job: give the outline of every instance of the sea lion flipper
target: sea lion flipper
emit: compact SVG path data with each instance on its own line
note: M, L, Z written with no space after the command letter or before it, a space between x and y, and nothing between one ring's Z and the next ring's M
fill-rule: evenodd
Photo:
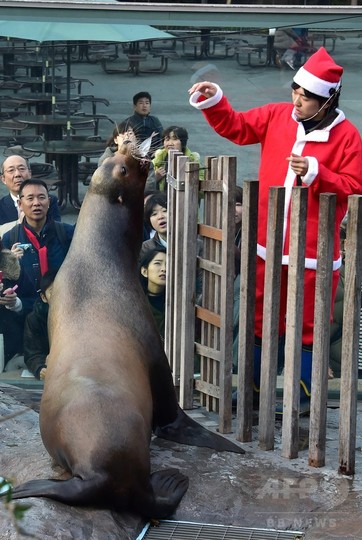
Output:
M99 492L99 478L95 478L90 480L83 480L77 476L66 480L31 480L13 488L12 495L13 499L19 499L31 497L44 497L64 503L76 506L91 505L96 503Z
M173 514L182 498L188 489L189 481L187 477L174 468L153 472L150 478L153 494L148 511L150 518L154 518L163 519Z
M184 444L202 447L207 447L219 451L226 451L244 454L245 452L240 446L222 436L215 433L205 428L200 424L191 418L179 407L176 420L173 422L164 426L158 426L154 427L154 434L161 438Z
M12 499L18 499L33 497L44 497L70 505L79 506L99 506L99 499L106 501L109 494L107 483L98 476L88 480L84 480L78 477L73 477L66 480L32 480L15 487L12 492ZM137 495L128 505L137 513L141 512L145 517L163 519L173 514L188 488L188 478L175 469L168 469L155 472L150 476L149 489L135 488ZM114 507L121 511L126 508L122 497L118 500L113 500Z

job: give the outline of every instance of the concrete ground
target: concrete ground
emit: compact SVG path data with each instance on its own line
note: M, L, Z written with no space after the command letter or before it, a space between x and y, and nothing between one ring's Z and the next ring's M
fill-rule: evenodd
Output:
M338 475L338 407L328 407L326 466L315 470L308 466L308 417L300 420L300 450L298 459L290 460L281 457L281 424L275 424L275 449L266 453L258 447L258 427L253 427L253 442L241 444L246 454L220 453L207 449L183 445L155 438L151 442L151 462L153 470L176 468L189 477L189 488L172 519L186 522L264 529L268 532L247 536L230 536L236 538L285 538L276 534L271 536L272 531L303 531L305 540L329 540L362 539L362 502L361 498L362 478L361 472L362 458L361 446L362 440L362 404L358 403L358 415L356 461L356 474L353 478ZM10 417L0 424L0 473L18 483L35 478L51 478L66 479L66 475L58 466L54 466L41 441L37 414L39 394L0 383L0 417ZM140 518L126 513L118 514L103 510L75 508L45 499L34 498L25 501L31 505L20 525L23 530L42 540L58 539L97 540L111 539L124 540L135 540L145 524ZM18 540L13 523L0 502L0 539ZM196 406L189 414L208 429L217 430L217 417ZM230 538L221 534L214 539ZM159 535L156 539L172 537ZM177 540L187 537L171 536ZM25 404L36 410L26 409ZM24 412L19 416L13 416L18 412ZM212 537L201 536L207 540Z
M234 454L217 454L205 449L196 449L155 439L151 446L153 468L176 466L190 477L190 487L174 518L182 520L274 529L306 531L306 540L362 539L361 463L362 459L361 402L358 407L356 462L356 475L352 479L338 475L338 402L328 409L326 466L318 470L308 467L308 418L302 419L300 429L301 451L297 460L287 460L281 457L281 427L276 425L274 451L262 452L258 446L256 424L253 442L242 445L246 451L245 457ZM141 90L148 90L153 97L152 112L159 117L164 127L174 124L185 126L189 133L189 147L204 156L228 154L238 156L238 181L256 178L259 152L258 147L240 148L217 136L205 123L200 113L189 106L187 91L191 84L190 79L197 69L209 63L216 67L211 69L236 108L245 109L271 101L289 100L292 71L263 66L241 68L234 59L197 59L180 56L179 60L170 60L168 71L164 74L106 75L98 64L76 63L72 66L72 76L88 78L94 83L93 87L84 85L83 93L90 93L110 100L110 107L100 106L97 111L108 115L117 123L132 113L132 95ZM345 35L345 40L337 40L333 56L345 69L340 106L360 130L362 126L362 103L360 98L361 68L361 39L356 36ZM27 467L35 457L26 454L30 443L25 429L20 438L16 439L17 429L22 420L12 420L2 425L7 437L0 452L1 474L30 479ZM36 426L38 413L29 411L25 417L25 426L32 424L31 440L40 456L40 463L49 468L49 459L42 446ZM218 418L202 409L196 409L190 413L210 429L215 429ZM48 520L56 503L35 501L34 524L46 507ZM19 402L18 398L8 397L11 393L2 387L2 401L6 403L6 411L17 410ZM74 224L78 213L68 205L63 214L63 220ZM52 538L104 538L101 533L81 536L69 536L65 532L58 536L54 533ZM135 538L140 528L133 523L126 535L119 534L114 538ZM111 131L108 124L101 128L102 137L107 138ZM7 527L5 533L0 532L0 538L13 538ZM68 508L60 506L66 520ZM44 470L39 468L38 477L44 477ZM81 192L85 193L86 187L80 185ZM0 195L6 192L1 186ZM19 451L24 460L19 459Z

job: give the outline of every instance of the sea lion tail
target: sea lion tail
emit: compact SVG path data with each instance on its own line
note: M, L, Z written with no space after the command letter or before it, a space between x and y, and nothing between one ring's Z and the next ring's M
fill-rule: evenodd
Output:
M161 438L184 444L202 447L207 447L219 451L226 451L243 454L246 452L240 446L226 438L207 429L191 418L179 407L176 420L165 426L157 426L154 430L154 434Z
M44 497L70 505L79 506L85 506L92 505L102 500L102 485L99 478L87 480L83 480L79 477L73 477L66 480L32 480L15 487L12 492L12 499L19 499L33 497Z

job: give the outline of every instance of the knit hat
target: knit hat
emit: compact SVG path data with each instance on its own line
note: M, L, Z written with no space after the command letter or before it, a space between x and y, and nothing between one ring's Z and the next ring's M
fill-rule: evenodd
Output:
M341 79L343 72L343 68L335 63L332 57L327 52L325 48L321 47L317 52L313 54L297 72L293 79L294 82L304 89L312 93L322 97L328 98L341 87Z

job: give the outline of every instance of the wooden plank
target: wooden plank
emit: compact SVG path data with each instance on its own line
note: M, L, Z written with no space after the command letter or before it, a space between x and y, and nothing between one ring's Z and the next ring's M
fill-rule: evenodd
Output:
M267 239L265 273L264 301L263 312L263 325L261 371L259 418L259 445L264 450L272 450L274 446L275 407L277 372L278 341L278 334L280 303L280 290L283 232L285 188L281 187L271 187L269 192Z
M167 199L168 203L167 216L167 230L166 275L166 288L165 311L165 352L172 370L174 362L174 349L173 345L174 317L175 313L174 308L174 285L173 281L175 274L175 248L174 244L175 236L175 209L176 191L168 182L167 187ZM176 156L183 153L170 150L168 160L168 172L174 176L176 169Z
M200 269L206 270L211 273L211 272L220 276L221 276L222 272L222 266L221 264L217 264L213 261L211 261L198 257L198 264Z
M240 282L239 329L238 364L238 372L237 383L238 393L236 439L242 442L248 442L252 440L252 421L253 387L254 339L255 292L256 258L258 211L258 201L259 183L254 181L243 181L243 211L242 224Z
M196 306L196 314L199 319L220 328L221 324L221 320L219 315L208 309L204 308L200 306Z
M182 287L184 268L184 240L185 190L176 189L176 195L174 207L174 228L174 271L175 273L173 283L174 283L173 326L173 371L172 373L175 386L180 386L180 369L181 347L181 336L180 329L182 324L181 319L183 310L184 302ZM189 161L189 157L182 155L178 155L173 159L176 159L176 176L178 185L185 185L186 179L186 175L185 171L186 165Z
M199 224L198 227L198 234L205 237L216 240L221 241L222 241L222 230L213 226L203 224Z
M196 342L195 345L195 351L201 355L210 357L219 362L221 361L221 356L220 351L215 349L211 349L211 348Z
M318 230L317 263L313 346L312 379L310 421L309 450L309 465L315 467L325 466L326 432L328 377L328 364L330 344L330 324L331 306L332 272L335 220L336 195L329 193L320 194L319 226Z
M218 194L215 190L210 193L209 204L209 219L208 223L210 226L220 228L218 217L220 209L220 205L218 201ZM216 283L215 274L211 273L210 272L207 293L207 306L214 312L219 313L216 297ZM215 385L219 385L218 374L219 365L210 358L208 360L208 381ZM219 349L218 335L216 326L209 324L209 336L208 343L210 347ZM214 158L211 163L211 167L212 179L220 184L219 171L219 158ZM219 412L219 406L218 399L211 395L208 398L209 410L216 412ZM209 247L210 251L210 259L220 264L220 261L216 259L216 240L210 239Z
M282 449L282 456L290 459L298 457L299 437L299 414L301 359L303 316L304 284L306 231L308 187L294 187L292 191L292 197L290 227L290 240L288 274L286 330L284 379L283 402Z
M203 308L209 309L209 294L210 280L211 276L209 272L203 270L202 293L202 304ZM201 343L206 346L211 348L210 341L211 326L208 321L201 320ZM200 376L201 380L207 382L209 381L210 361L207 356L201 356ZM204 192L204 216L203 223L210 224L211 208L210 202L211 196L211 192ZM210 246L211 240L207 237L203 239L203 256L209 261L211 251ZM201 397L200 401L207 410L211 410L211 398L205 393L201 392ZM216 161L212 158L206 158L207 169L206 172L206 182L212 177L212 164ZM201 183L204 187L205 182Z
M233 356L233 306L235 254L234 248L235 228L235 198L236 176L236 157L225 156L221 158L222 171L221 169L223 190L222 197L222 207L221 224L223 233L222 242L219 246L223 272L219 280L220 284L220 291L218 291L218 297L220 301L221 329L220 327L220 349L222 361L218 364L220 381L219 426L220 433L231 433L232 409L232 378Z
M339 432L339 472L348 475L355 474L356 429L357 415L358 371L359 325L361 306L362 260L362 197L357 195L349 196L345 267L345 280L342 345L341 362L340 407Z
M222 186L219 180L215 178L217 177L213 177L208 180L204 180L202 184L203 190L205 192L214 192L212 193L218 192L222 192Z
M183 302L181 313L181 327L180 331L181 337L180 360L180 406L184 409L191 409L193 405L194 369L195 316L196 274L197 248L198 193L199 181L199 164L187 162L185 171L188 179L185 186L184 223L183 224L184 234L183 259L183 273L181 297Z
M195 380L195 389L215 399L219 400L220 398L220 387L217 385L215 385L206 381L199 380Z

